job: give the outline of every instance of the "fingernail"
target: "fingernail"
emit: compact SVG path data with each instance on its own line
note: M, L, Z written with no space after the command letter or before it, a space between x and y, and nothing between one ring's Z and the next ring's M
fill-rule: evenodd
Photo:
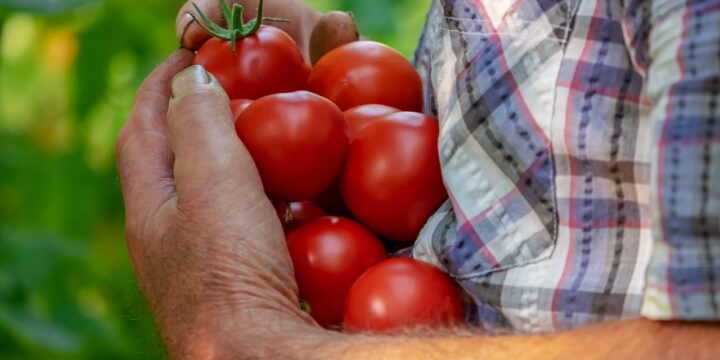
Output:
M178 101L184 97L189 95L205 93L214 93L227 99L227 95L221 85L213 75L205 70L201 65L193 65L177 74L173 79L171 84L172 96L170 102L170 108Z
M178 21L176 30L176 34L177 38L181 45L183 44L183 38L188 28L193 21L193 20L192 16L188 13L186 11Z
M199 65L194 65L187 68L176 75L175 76L172 81L172 93L174 98L179 98L205 89L212 81L209 74L205 71L203 67Z

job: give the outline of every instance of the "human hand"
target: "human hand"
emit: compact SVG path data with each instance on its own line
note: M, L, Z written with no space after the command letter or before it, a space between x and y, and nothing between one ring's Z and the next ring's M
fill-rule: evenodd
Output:
M251 157L236 135L227 96L211 75L197 65L179 72L191 64L193 53L181 48L150 75L139 89L135 105L117 141L117 160L126 208L126 231L129 254L141 287L150 304L169 350L174 357L212 357L240 346L246 355L255 350L267 355L267 349L260 350L257 345L279 333L289 334L310 335L322 331L298 306L297 289L281 226L273 208L264 193L258 173Z

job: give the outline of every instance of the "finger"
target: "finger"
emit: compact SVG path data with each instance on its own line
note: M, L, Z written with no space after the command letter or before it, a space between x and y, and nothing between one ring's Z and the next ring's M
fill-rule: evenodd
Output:
M172 54L151 73L142 83L137 92L135 102L131 114L125 127L135 128L136 127L140 130L150 130L159 131L164 133L165 119L168 107L168 103L171 96L171 80L176 74L190 65L194 56L192 52L186 49L178 49Z
M182 7L178 15L176 22L176 34L182 46L194 50L199 48L211 35L209 34L193 21L192 13L198 19L200 19L194 6L193 3L211 20L222 26L226 26L226 22L224 17L218 0L188 0ZM247 21L256 16L257 0L230 0L226 2L230 8L236 3L243 5L245 9L243 13L243 21ZM268 5L273 1L266 1L264 5L264 15L269 16L267 11L272 11L272 4Z
M237 137L228 98L216 79L199 65L195 65L178 74L172 82L172 98L166 122L169 145L175 155L174 174L179 200L184 196L191 197L211 197L227 195L231 192L242 191L244 186L248 186L262 189L257 171L250 155Z
M173 76L192 62L192 52L179 49L149 75L138 90L136 101L128 120L118 136L116 144L117 165L126 206L128 228L134 228L136 222L140 222L155 211L173 194L172 177L172 157L164 132L164 120L166 116L170 94L170 82Z
M359 36L358 29L353 16L351 12L333 11L321 16L315 25L311 34L309 49L310 59L313 65L327 53L335 48L350 42L359 40Z
M224 27L225 22L217 0L188 0L181 8L176 19L176 35L182 46L189 49L196 50L211 36L194 22L191 13L197 17L196 11L193 6L193 2L199 7L208 18ZM230 1L230 6L234 3L241 1Z

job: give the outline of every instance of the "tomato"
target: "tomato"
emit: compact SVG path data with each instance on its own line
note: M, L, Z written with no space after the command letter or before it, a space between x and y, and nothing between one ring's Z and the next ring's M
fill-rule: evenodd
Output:
M309 304L310 314L319 324L325 327L339 326L342 320L345 297L348 290L359 276L373 265L383 260L386 256L385 250L380 242L374 235L359 224L351 220L339 217L324 217L315 220L297 229L289 234L287 244L294 267L300 297Z
M233 115L234 121L237 121L237 119L240 115L252 102L252 100L244 99L238 99L234 100L230 101L231 110Z
M202 65L205 69L214 75L225 90L230 99L256 99L270 94L307 89L307 80L310 69L305 62L299 49L291 37L281 30L271 26L261 26L255 33L237 41L235 53L232 49L231 42L212 37L200 48L194 60L194 64Z
M343 112L348 128L348 133L350 140L354 139L363 128L373 120L392 113L399 112L398 109L384 105L374 104L367 105L363 105L349 109Z
M351 143L341 177L341 191L346 204L355 217L379 235L395 241L413 241L427 220L447 197L442 178L437 148L438 122L435 118L419 113L399 112L376 119L366 126Z
M321 208L309 201L287 203L285 202L274 202L275 209L286 233L313 220L328 215Z
M356 41L341 46L331 51L321 58L312 70L309 79L309 86L310 90L333 101L343 110L366 104L382 104L406 111L422 111L422 84L419 76L412 65L405 57L395 50L383 44L370 41Z
M450 278L440 270L424 262L408 258L394 258L385 260L370 268L356 281L348 292L344 306L343 324L346 331L388 331L421 325L433 326L458 324L464 320L463 303L459 290Z
M364 128L368 123L375 119L391 113L398 112L399 110L385 105L373 104L368 105L363 105L347 110L343 113L347 126L347 130L350 141L356 137L360 130ZM340 184L337 180L333 185L316 199L316 203L325 210L335 215L352 216L344 201L341 194Z
M342 113L332 102L317 95L305 91L268 95L253 102L240 116L236 122L237 134L252 156L260 174L266 193L270 198L281 201L300 201L313 200L333 183L341 168L348 145L345 122Z

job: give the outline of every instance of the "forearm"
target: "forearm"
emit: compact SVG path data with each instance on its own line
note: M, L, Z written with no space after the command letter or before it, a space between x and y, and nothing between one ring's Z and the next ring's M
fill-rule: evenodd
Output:
M555 334L516 336L485 336L472 329L410 331L397 335L352 335L324 330L315 324L297 305L297 298L291 288L271 286L271 274L259 270L270 268L270 263L260 267L250 267L255 271L227 273L233 278L244 278L243 286L219 289L208 285L233 283L213 275L192 277L210 279L184 288L183 303L159 304L164 312L157 311L159 324L167 343L168 351L177 359L224 359L243 358L326 359L425 358L539 359L576 357L604 359L613 357L626 358L663 358L675 356L697 359L710 358L720 352L720 326L695 323L659 322L641 319L603 324ZM196 293L190 290L204 287L205 291ZM200 304L194 303L195 299L203 299Z
M720 351L720 327L708 324L694 323L660 322L641 319L585 327L581 329L554 334L517 336L480 336L466 330L456 332L422 336L348 336L336 339L321 347L325 354L334 354L333 358L354 359L384 358L441 359L449 358L460 359L468 358L477 359L559 359L574 358L593 359L624 358L633 359L676 358L709 359L715 358Z
M720 351L720 345L717 340L720 336L720 327L709 323L675 322L664 322L641 319L609 323L584 328L551 336L554 345L548 345L546 349L548 353L560 356L574 353L597 359L618 358L648 359L667 358L679 358L706 359L715 358Z
M336 358L330 355L339 352L342 347L338 341L341 334L328 331L317 326L306 323L284 313L266 310L258 310L251 314L247 313L206 322L201 326L186 333L186 336L178 337L174 344L168 343L167 349L174 359L298 359L306 360ZM330 347L329 344L338 344Z

